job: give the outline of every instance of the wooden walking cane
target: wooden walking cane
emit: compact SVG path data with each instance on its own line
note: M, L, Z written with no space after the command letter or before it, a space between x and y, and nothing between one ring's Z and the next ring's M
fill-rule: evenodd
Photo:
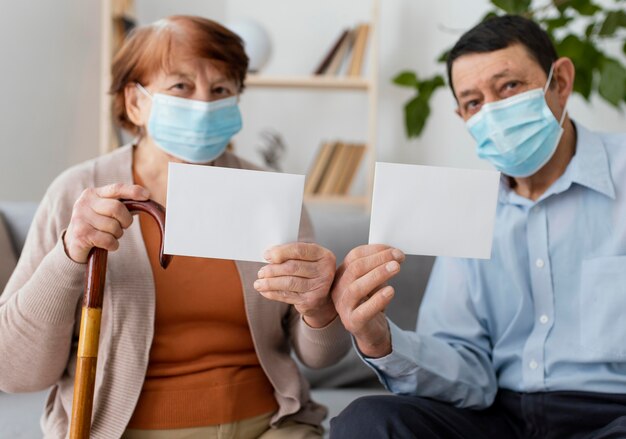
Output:
M97 359L106 268L108 251L98 248L93 248L90 252L88 258L78 348L70 430L70 439L88 439L90 433ZM167 268L173 256L163 254L163 239L165 227L165 209L159 204L153 201L143 201L121 200L132 214L144 212L152 216L159 226L161 239L160 252L160 264L163 268Z

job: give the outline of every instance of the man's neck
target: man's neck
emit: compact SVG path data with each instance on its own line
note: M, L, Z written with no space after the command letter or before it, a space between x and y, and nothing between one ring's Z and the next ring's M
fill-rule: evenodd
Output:
M538 171L529 177L521 178L514 178L514 183L513 188L518 195L529 199L535 201L564 173L575 153L576 147L576 130L568 116L564 122L564 131L553 157Z

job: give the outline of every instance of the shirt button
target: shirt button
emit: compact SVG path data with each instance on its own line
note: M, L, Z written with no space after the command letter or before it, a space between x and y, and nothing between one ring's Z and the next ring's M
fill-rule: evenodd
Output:
M549 319L547 315L544 314L540 316L539 320L541 324L545 324L547 323Z
M545 264L544 260L540 258L538 259L537 259L535 263L536 267L541 268L543 268Z
M537 369L538 365L538 364L535 360L531 360L533 361L530 361L529 365L530 369L534 370Z

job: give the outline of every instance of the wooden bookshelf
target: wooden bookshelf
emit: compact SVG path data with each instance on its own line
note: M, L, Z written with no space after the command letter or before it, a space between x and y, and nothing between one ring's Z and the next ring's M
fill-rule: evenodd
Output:
M339 77L309 75L311 76L269 76L254 74L249 74L246 80L246 86L250 87L269 88L281 88L318 89L341 90L358 90L367 91L372 88L372 84L369 78Z
M365 153L360 167L366 167L365 175L366 179L364 193L360 194L335 195L311 194L305 195L305 203L310 204L318 203L333 204L342 204L360 206L366 209L370 209L376 155L378 111L378 35L380 11L380 0L370 0L371 8L368 42L369 60L366 76L353 76L313 75L291 76L255 74L248 74L246 81L247 92L252 92L256 89L281 89L287 92L306 90L334 92L360 92L366 94L368 111L367 127L364 134Z

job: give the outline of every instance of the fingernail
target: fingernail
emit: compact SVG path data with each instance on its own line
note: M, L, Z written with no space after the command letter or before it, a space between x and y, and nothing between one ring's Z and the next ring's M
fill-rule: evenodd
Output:
M398 249L393 249L392 252L392 256L397 260L403 260L405 257L404 253Z
M387 287L382 291L382 295L387 298L393 296L393 289L389 287Z
M390 273L392 273L398 270L399 268L399 264L395 261L391 261L386 264L386 270Z
M144 188L143 188L141 192L141 195L146 198L149 198L150 194L148 190Z
M261 282L262 281L256 280L253 285L255 289L259 289L260 288L262 284Z
M265 270L264 266L263 268L262 268L258 271L257 275L259 278L263 278L264 276L263 277Z
M266 250L263 254L263 258L268 262L271 262L271 252L270 250Z

